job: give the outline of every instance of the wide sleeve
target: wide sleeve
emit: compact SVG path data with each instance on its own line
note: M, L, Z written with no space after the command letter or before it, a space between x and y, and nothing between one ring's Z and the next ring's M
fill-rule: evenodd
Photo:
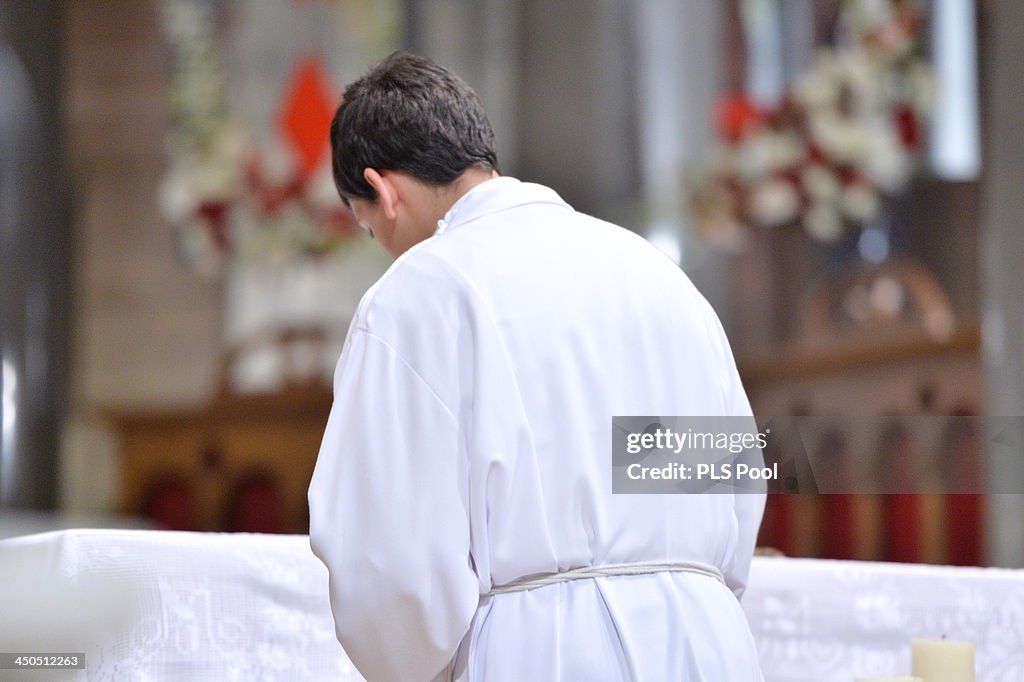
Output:
M467 464L459 446L459 430L452 411L387 342L364 329L352 330L335 373L334 402L309 490L310 545L329 570L331 603L338 638L357 669L369 682L430 680L444 669L467 631L479 600L478 582L470 561Z
M753 491L741 492L733 492L734 504L734 513L737 524L737 543L731 564L724 573L726 583L740 600L746 589L750 567L763 516L766 500L766 493ZM749 428L755 429L751 408L730 353L731 397L730 416L751 417ZM758 450L756 458L761 459L761 454Z
M740 600L746 589L750 567L763 516L766 500L765 492L734 492L734 513L737 524L737 540L731 562L724 568L723 573L727 585ZM719 339L720 361L722 363L725 401L725 416L751 418L751 427L754 427L752 410L738 371L726 334L716 316L715 325Z
M766 499L765 494L748 492L734 494L734 512L738 526L737 545L732 564L725 573L726 583L735 594L737 599L741 599L746 589L750 566L764 511Z

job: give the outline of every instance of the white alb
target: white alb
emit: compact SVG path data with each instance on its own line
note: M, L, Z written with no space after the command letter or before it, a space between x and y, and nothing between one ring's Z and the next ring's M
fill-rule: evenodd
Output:
M503 177L479 184L458 200L433 236L405 253L365 295L353 320L334 379L335 400L309 491L311 547L330 572L330 596L338 638L362 675L371 682L441 679L452 660L455 679L493 682L607 680L742 682L761 680L756 648L738 599L744 589L765 499L759 494L612 495L611 422L613 415L750 415L750 408L717 315L681 270L637 234L574 211L549 188ZM594 565L692 561L721 570L725 582L700 571L670 571L577 579L490 596L488 591L526 577Z

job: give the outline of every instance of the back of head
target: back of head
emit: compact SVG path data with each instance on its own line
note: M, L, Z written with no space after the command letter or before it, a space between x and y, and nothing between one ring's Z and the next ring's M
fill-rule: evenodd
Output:
M452 183L469 168L498 171L493 132L477 94L459 77L428 59L403 52L395 52L372 68L367 74L347 87L330 129L334 180L341 197L375 200L377 195L363 177L363 169L402 171L429 185L441 187Z

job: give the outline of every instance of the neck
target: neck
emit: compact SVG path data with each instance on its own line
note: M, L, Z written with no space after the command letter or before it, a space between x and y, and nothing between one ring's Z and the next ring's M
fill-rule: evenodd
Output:
M439 221L443 219L455 203L471 189L484 182L498 176L498 172L475 169L469 169L448 185L441 187L435 187L427 185L407 174L400 172L391 173L389 177L403 198L400 204L400 217L387 240L381 237L386 249L396 257L412 246L432 236Z
M437 221L441 220L458 200L476 186L488 180L498 177L497 171L471 168L458 177L454 182L447 186L438 189L435 202L433 206L431 225L436 225Z

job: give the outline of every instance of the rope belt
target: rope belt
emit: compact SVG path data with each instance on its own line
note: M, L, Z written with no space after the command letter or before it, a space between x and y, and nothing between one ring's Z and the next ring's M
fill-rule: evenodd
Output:
M563 572L522 578L507 584L493 587L487 594L489 596L529 590L558 583L581 579L629 575L640 575L663 572L686 572L706 575L725 583L723 574L718 568L704 563L692 561L650 561L580 567Z
M530 590L554 584L581 579L630 575L641 575L664 572L685 572L699 574L714 578L725 584L724 576L718 568L701 562L691 561L652 561L650 562L637 562L580 567L562 572L521 578L510 583L494 587L484 596L490 596ZM447 682L454 680L455 659L445 667L443 679Z

